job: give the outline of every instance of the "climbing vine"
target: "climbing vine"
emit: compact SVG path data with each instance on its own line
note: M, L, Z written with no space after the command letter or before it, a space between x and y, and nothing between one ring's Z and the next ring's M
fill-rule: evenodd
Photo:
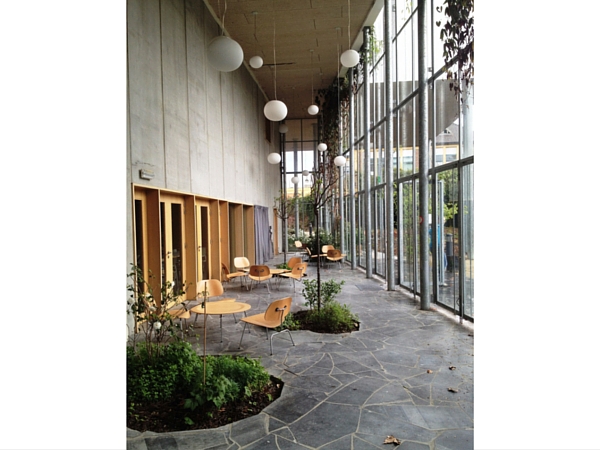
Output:
M444 5L436 7L437 12L442 13L446 16L446 23L442 25L441 20L436 22L436 26L441 27L440 38L443 42L443 56L446 67L447 79L452 80L449 88L454 90L456 96L462 100L462 91L469 88L474 79L474 0L444 0Z

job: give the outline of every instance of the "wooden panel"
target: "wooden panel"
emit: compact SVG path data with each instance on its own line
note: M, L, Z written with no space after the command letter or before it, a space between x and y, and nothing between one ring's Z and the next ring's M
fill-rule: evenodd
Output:
M255 264L256 262L255 234L254 215L254 206L244 206L244 246L246 254L251 264Z
M226 263L230 270L233 268L233 258L230 251L229 228L229 206L228 202L220 202L219 206L220 224L220 237L219 235L221 261Z
M184 257L186 262L184 276L184 283L186 287L186 299L191 300L196 298L196 285L197 264L198 264L196 248L197 248L197 240L195 230L195 204L193 196L186 196L184 200L184 221L185 225L184 246Z
M221 279L221 273L220 241L219 237L220 231L219 221L220 223L219 208L219 202L216 200L211 200L209 203L210 238L210 252L209 256L210 260L210 279Z
M231 243L230 248L234 258L240 256L245 256L249 258L251 257L245 253L244 244L243 212L243 208L242 205L236 204L229 204L230 213L229 215L230 221L229 234Z
M160 224L160 203L158 190L146 190L147 206L147 232L149 245L147 250L148 258L148 270L154 275L153 279L146 278L151 286L154 292L160 293L162 272L161 263L161 247Z

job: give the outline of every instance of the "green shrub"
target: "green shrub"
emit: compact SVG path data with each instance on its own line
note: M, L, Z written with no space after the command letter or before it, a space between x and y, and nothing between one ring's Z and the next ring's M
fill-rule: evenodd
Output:
M135 348L127 346L127 393L128 401L139 402L144 402L168 399L177 394L189 391L198 373L202 372L202 362L189 343L183 341L179 341L166 345L140 343Z
M341 292L341 288L345 281L338 282L333 279L325 282L321 282L321 307L325 306L329 303L333 301L334 297ZM318 295L318 281L315 279L307 279L302 281L304 285L302 293L306 300L305 305L314 310L317 305Z
M282 326L276 328L276 331L281 331L287 329L291 331L298 330L302 329L301 328L301 323L297 320L296 319L293 313L291 313L285 316Z
M311 323L314 328L322 330L323 332L334 333L350 332L356 329L355 325L358 321L358 317L350 311L350 308L346 305L341 305L338 301L332 300L326 305L322 307L320 311L316 309L310 310L307 314L306 320Z
M193 387L185 403L184 407L193 410L208 403L213 403L218 409L223 404L238 398L251 396L254 391L259 391L265 388L270 381L270 377L259 361L243 357L221 356L206 356L206 386L203 382L204 372L198 373Z

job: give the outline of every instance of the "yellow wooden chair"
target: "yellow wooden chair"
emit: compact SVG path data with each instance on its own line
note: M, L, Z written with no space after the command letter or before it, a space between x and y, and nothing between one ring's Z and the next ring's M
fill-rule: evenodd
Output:
M195 323L198 317L198 314L202 312L202 303L204 300L204 292L207 292L206 298L209 299L222 296L224 291L221 281L213 278L208 280L203 280L198 283L197 298L199 304L191 308L190 311L196 313ZM235 302L237 298L218 298L220 299L210 301ZM222 329L222 315L220 315L220 325ZM234 320L237 324L237 321L234 314Z
M256 325L265 328L267 339L270 340L270 354L273 355L273 349L272 340L275 335L287 330L293 346L295 346L291 333L288 329L278 331L274 331L269 337L269 329L274 329L283 325L284 320L291 308L292 299L290 296L282 299L274 301L270 304L265 312L246 317L241 319L244 323L244 327L240 340L239 349L241 349L242 342L244 334L246 328L246 324Z
M272 275L268 266L262 265L251 265L250 268L249 274L248 276L250 280L250 291L252 291L253 285L255 283L259 284L264 282L267 288L269 293L271 293L270 288L270 281L273 275Z
M340 270L342 267L341 262L346 255L343 255L340 250L334 249L330 249L327 251L327 255L326 257L329 263L330 262L338 262L340 265Z
M240 283L241 287L245 286L245 280L249 274L246 272L238 271L231 273L225 263L222 263L222 281L229 282L238 278L240 279Z
M291 280L294 286L294 294L296 291L296 283L301 282L309 264L305 262L301 262L294 265L291 272L281 274L280 277L287 278Z

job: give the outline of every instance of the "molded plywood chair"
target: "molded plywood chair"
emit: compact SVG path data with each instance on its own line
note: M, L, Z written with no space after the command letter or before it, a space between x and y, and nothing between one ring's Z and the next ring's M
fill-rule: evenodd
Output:
M294 294L296 291L296 283L301 281L308 267L308 263L304 262L301 262L294 265L291 272L281 274L280 277L288 278L293 282L294 286Z
M265 282L265 283L270 294L270 282L272 275L268 266L262 265L252 265L250 267L249 276L251 285L250 288L251 292L254 282L259 283Z
M235 257L234 260L234 265L236 269L236 271L248 272L250 267L250 263L247 257Z
M332 245L323 245L321 249L321 256L325 257L327 256L327 252L334 249L334 246Z
M301 254L305 254L307 253L301 241L297 240L295 241L296 253L296 254L301 255Z
M341 250L333 249L329 249L327 252L327 260L330 262L338 262L340 265L340 269L342 268L341 263L345 255L344 255L339 251Z
M179 325L181 329L183 338L184 328L181 324L182 319L185 323L185 327L187 327L187 321L191 316L191 311L187 307L185 303L181 303L167 310L173 319L179 319L180 323Z
M202 310L201 302L204 300L204 293L205 289L208 292L207 299L218 297L223 295L224 291L223 287L220 281L216 279L211 279L207 280L203 280L198 283L197 298L200 303L189 310L196 313L195 323L198 317L198 313L195 309ZM234 302L237 300L234 298L221 298L223 299L214 300L212 301L227 302ZM220 315L220 324L222 329L222 315ZM237 324L237 321L234 314L234 320Z
M302 258L300 257L291 257L287 263L288 266L291 270L297 263L301 263L302 262Z
M223 281L230 282L232 281L230 280L235 280L236 278L240 278L240 285L243 286L245 285L245 278L246 280L248 274L247 273L242 271L238 271L231 273L230 273L228 268L226 264L222 262L222 265Z
M248 324L264 327L266 332L267 338L270 342L270 347L271 355L273 355L273 351L272 340L275 335L287 330L293 346L295 346L291 333L288 329L286 329L276 332L274 331L269 338L269 329L273 329L282 326L284 320L291 308L292 298L288 297L274 301L270 304L265 312L240 319L244 322L244 327L240 341L239 348L241 349L242 342L246 326Z

